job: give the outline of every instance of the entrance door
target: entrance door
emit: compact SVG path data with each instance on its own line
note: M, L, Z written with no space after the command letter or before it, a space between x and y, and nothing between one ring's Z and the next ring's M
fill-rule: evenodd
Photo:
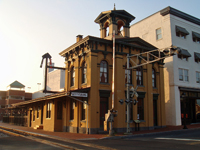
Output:
M108 98L106 97L100 97L100 127L103 127L104 125L105 118L105 114L108 113Z
M29 125L31 128L32 124L32 110L30 110L30 116Z
M154 122L154 126L157 126L158 125L157 120L157 100L153 100L153 116Z
M43 105L42 103L41 110L41 126L43 123Z

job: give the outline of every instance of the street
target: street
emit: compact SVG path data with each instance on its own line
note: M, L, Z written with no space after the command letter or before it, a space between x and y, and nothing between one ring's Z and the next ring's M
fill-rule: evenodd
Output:
M18 149L23 150L53 150L57 149L55 150L60 150L60 148L52 146L31 140L21 137L17 136L1 136L0 139L0 150L14 150Z
M166 149L175 150L179 149L186 150L190 149L195 150L199 150L200 148L200 129L189 129L191 130L186 130L172 131L160 133L149 134L137 135L132 135L126 138L122 139L123 138L113 139L103 139L85 140L87 139L81 140L75 140L76 143L75 143L68 141L69 142L59 141L54 139L50 139L42 137L38 137L36 138L31 136L26 137L14 136L7 136L1 133L0 140L0 150L14 150L18 149L25 150L29 149L30 150L49 150L68 149L67 147L60 147L59 143L60 144L67 146L74 146L69 149L71 149L98 149L102 149L133 150L155 150ZM53 144L53 143L57 143L58 144Z
M162 149L171 150L175 150L179 149L186 150L190 149L195 150L199 150L200 148L200 129L196 130L190 130L174 131L157 135L151 135L137 136L132 138L122 139L106 139L102 140L84 141L87 142L92 143L98 145L102 145L108 147L113 147L111 148L122 150L122 149L131 150L137 149L138 150L158 150Z

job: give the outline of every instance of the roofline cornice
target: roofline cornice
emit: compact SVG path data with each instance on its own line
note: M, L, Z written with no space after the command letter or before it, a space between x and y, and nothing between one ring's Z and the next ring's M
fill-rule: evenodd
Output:
M70 51L78 47L83 44L89 45L89 44L91 41L103 43L107 44L111 44L112 46L113 42L112 40L109 40L101 38L90 36L88 36L86 37L80 41L67 48L61 52L59 54L64 57L65 57L65 54ZM140 41L141 43L140 38L136 37L138 38L131 38L125 39L123 42L123 39L119 40L121 39L116 39L116 43L115 41L116 44L121 44L135 48L137 48L147 50L151 50L155 48L155 47L149 44L148 46L150 47L147 47L136 45L129 43L126 42L126 40L128 41L132 40L136 41Z
M191 22L195 24L200 25L200 19L197 18L185 13L173 8L169 6L165 8L160 11L160 13L163 17L164 16L168 14L170 14L183 19L187 21Z

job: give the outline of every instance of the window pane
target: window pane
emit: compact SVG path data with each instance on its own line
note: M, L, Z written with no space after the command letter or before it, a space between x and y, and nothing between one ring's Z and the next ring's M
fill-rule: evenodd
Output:
M181 69L179 69L179 75L183 75L183 70Z
M189 81L188 72L188 70L184 70L184 73L185 81Z
M108 74L107 76L108 71L107 66L107 62L105 61L101 61L100 66L100 82L104 83L107 82L107 78Z
M187 76L188 76L188 70L184 70L184 75Z

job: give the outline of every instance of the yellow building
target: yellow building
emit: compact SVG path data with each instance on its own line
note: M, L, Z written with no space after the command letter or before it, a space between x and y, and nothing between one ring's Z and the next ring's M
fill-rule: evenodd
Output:
M119 102L120 99L126 99L126 93L127 75L130 78L128 82L129 85L134 87L138 86L137 92L139 96L134 98L139 102L136 105L130 104L130 126L133 131L135 130L135 125L134 120L140 120L140 130L148 130L165 126L165 112L163 66L163 62L161 61L139 67L130 71L126 71L127 58L127 54L136 54L156 49L157 48L137 37L130 38L129 32L130 22L136 18L124 10L113 10L102 12L94 21L100 25L100 38L98 37L88 36L84 38L80 35L77 36L77 42L67 48L58 54L65 57L66 70L65 71L65 92L55 94L14 105L16 108L24 107L28 109L27 118L27 126L42 128L47 131L59 131L81 133L86 133L87 123L89 134L102 133L105 119L105 115L112 106L112 95L113 47L113 39L112 34L115 29L116 34L115 37L116 38L115 45L116 52L115 57L115 77L114 110L118 110L118 115L114 119L113 127L116 132L125 132L127 123L126 120L126 104L121 105ZM72 92L85 93L85 97L76 97L76 99L70 98ZM87 105L81 102L88 102L88 113L87 110ZM141 58L138 64L143 61ZM130 63L131 67L133 64L131 61Z

